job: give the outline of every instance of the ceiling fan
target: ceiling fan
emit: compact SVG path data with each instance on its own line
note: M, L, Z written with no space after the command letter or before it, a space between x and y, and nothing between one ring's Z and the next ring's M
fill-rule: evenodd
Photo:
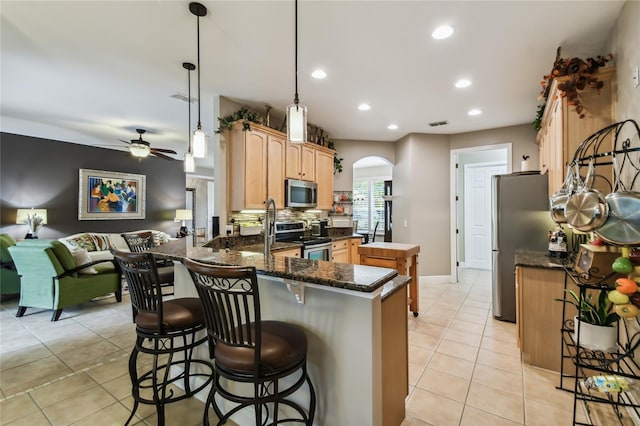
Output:
M173 150L157 148L151 148L150 143L142 139L142 135L147 131L143 129L136 129L136 131L139 135L139 139L132 139L131 141L127 141L119 139L120 141L129 145L129 151L133 156L142 158L146 157L150 154L164 159L171 160L175 160L163 153L172 154L177 154L177 152Z

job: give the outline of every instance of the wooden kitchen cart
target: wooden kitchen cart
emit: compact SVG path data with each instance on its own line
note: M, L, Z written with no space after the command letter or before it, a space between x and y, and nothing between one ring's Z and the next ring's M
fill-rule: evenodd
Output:
M397 243L381 242L361 245L358 249L361 265L375 266L396 269L400 275L407 275L411 276L411 281L409 285L408 298L409 309L414 316L418 316L419 310L418 259L418 254L420 250L420 245Z

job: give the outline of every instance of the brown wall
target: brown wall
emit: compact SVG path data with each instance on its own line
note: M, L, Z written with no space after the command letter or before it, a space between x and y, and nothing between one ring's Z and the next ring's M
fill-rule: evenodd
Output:
M123 232L144 229L157 229L175 236L180 224L173 221L176 209L185 207L185 178L182 161L171 161L150 157L141 160L135 159L126 152L0 132L0 232L9 234L15 238L23 238L26 233L26 226L15 224L16 208L47 208L48 222L39 233L40 238L57 238L82 231L107 232ZM80 168L125 173L142 174L146 176L146 218L137 220L100 220L78 221L79 172Z

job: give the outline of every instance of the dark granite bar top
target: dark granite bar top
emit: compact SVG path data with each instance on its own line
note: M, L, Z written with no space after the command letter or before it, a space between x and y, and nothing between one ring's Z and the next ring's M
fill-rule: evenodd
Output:
M567 260L549 256L548 251L515 250L515 266L519 266L548 269L563 269L563 261Z
M397 275L393 280L386 283L383 287L381 296L381 300L385 300L389 296L406 287L411 281L412 277L403 275Z
M371 292L384 285L397 276L398 272L394 269L310 260L291 257L276 257L271 255L267 258L260 252L238 251L189 246L183 238L152 248L151 252L160 257L180 261L186 257L201 262L217 265L254 266L259 274L296 280L327 286L363 292Z

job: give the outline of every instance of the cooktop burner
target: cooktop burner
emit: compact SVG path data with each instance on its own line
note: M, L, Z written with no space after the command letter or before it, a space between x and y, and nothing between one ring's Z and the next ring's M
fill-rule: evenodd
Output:
M305 246L327 244L332 242L332 240L328 238L317 237L311 236L304 236L306 237L301 237L299 241Z

